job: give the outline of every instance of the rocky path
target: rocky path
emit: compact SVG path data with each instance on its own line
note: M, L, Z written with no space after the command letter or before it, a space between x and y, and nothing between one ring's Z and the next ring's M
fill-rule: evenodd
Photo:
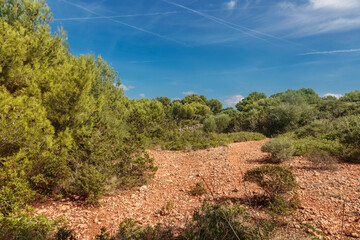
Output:
M58 201L51 200L33 205L36 213L47 216L52 219L63 216L81 239L93 239L102 227L115 231L119 223L125 218L132 218L145 225L160 223L176 226L180 228L190 219L194 208L200 206L204 200L213 200L210 194L199 197L193 196L189 193L190 187L204 178L212 190L217 201L241 201L245 199L242 175L248 169L261 165L267 154L261 152L260 148L267 140L254 142L234 143L229 145L205 150L191 151L173 151L151 150L150 155L155 158L155 163L159 168L154 179L146 186L106 196L101 200L101 206L96 208L84 206L80 201L72 201L65 199ZM287 167L291 168L297 176L301 187L299 191L303 205L296 215L297 221L291 224L299 229L301 224L309 223L328 235L328 239L340 239L341 231L343 205L345 201L344 232L348 239L355 239L360 237L360 165L341 164L338 171L317 171L310 168L309 162L301 158L296 158L293 162L284 164ZM169 201L173 201L173 208L169 215L161 215L161 210ZM261 190L252 184L247 184L248 194L252 195L257 193Z

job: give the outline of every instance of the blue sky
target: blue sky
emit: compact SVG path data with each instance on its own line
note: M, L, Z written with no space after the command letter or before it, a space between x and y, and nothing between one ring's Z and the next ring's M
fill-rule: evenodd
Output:
M234 105L243 97L254 91L264 92L268 95L289 89L312 88L321 95L329 94L343 94L360 88L360 0L81 0L77 1L65 0L47 0L53 12L54 21L51 25L55 30L61 23L68 34L68 40L72 53L76 55L90 53L100 55L118 71L125 91L125 95L131 98L166 96L173 98L182 98L187 94L196 93L221 100L227 105Z

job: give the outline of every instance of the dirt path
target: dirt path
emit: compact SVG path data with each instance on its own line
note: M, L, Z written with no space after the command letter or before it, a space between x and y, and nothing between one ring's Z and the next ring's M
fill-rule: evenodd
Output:
M189 220L194 208L200 206L204 200L211 200L210 194L199 197L192 196L189 192L191 186L202 179L198 176L203 176L206 181L212 188L216 198L220 201L240 200L245 198L243 185L241 181L241 174L248 169L261 165L263 159L268 155L261 152L260 148L266 140L254 142L236 143L212 149L193 151L171 151L151 150L150 153L159 168L155 177L148 185L135 189L121 192L111 196L104 197L101 201L101 206L97 208L82 206L82 203L67 200L57 201L48 201L44 203L37 203L35 212L49 217L53 219L63 215L67 220L71 228L75 229L80 239L94 239L95 235L99 233L102 226L114 231L122 220L127 217L137 220L143 225L160 223L169 224L181 227ZM310 223L329 234L329 238L334 239L340 235L341 229L341 207L343 203L342 198L346 200L345 213L345 233L354 237L360 237L360 165L341 165L339 171L332 172L326 171L315 171L307 167L309 163L303 159L297 157L293 162L286 164L297 176L301 186L300 197L303 202L303 207L297 214L298 223L294 223L294 227L299 227L300 223ZM170 215L161 216L160 211L170 199L175 205ZM248 183L249 195L258 192L260 188Z

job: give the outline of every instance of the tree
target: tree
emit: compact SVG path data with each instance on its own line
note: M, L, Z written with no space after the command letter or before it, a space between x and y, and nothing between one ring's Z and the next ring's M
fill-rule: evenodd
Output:
M265 93L260 93L255 91L255 92L250 93L248 97L244 98L243 100L236 104L236 108L240 111L244 111L247 112L251 110L251 105L258 101L262 99L266 99L267 97Z
M210 108L213 113L219 113L222 109L222 104L219 100L215 99L211 99L207 101L207 104Z
M360 90L355 90L357 91L351 91L353 92L346 93L344 97L340 98L341 101L348 102L358 102L356 103L360 102Z
M37 30L39 27L52 20L52 16L50 12L50 8L47 5L45 0L0 0L0 17L6 20L7 23L11 25L17 25L19 24L29 29Z

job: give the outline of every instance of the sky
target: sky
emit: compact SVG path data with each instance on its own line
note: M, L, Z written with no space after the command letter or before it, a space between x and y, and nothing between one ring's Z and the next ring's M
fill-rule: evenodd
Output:
M51 25L55 31L61 24L68 34L68 41L72 53L76 55L91 53L101 57L111 64L118 73L126 96L137 99L165 96L175 99L194 93L221 100L225 106L232 106L253 91L263 92L269 95L289 89L312 88L321 96L328 95L340 96L360 88L360 0L76 0L47 0L52 11L54 20Z

